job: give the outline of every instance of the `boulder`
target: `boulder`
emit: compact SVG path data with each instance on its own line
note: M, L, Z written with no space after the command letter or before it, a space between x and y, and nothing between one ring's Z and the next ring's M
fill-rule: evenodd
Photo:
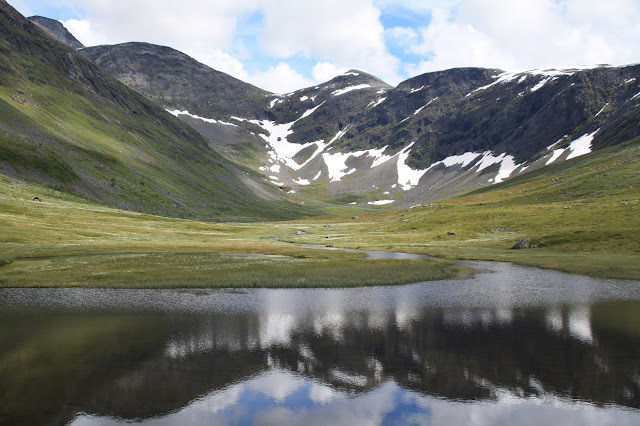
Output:
M530 248L531 244L531 239L527 237L523 237L525 238L522 238L516 242L512 249L523 249Z

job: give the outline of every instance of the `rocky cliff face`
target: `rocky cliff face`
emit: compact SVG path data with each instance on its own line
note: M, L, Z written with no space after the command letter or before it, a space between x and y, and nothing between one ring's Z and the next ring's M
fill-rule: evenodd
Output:
M79 49L85 46L71 34L61 22L48 18L40 16L33 16L28 18L30 20L35 23L43 29L61 42L74 49Z
M258 118L266 118L264 106L270 93L211 68L172 48L143 43L127 43L113 46L99 46L84 48L81 52L95 62L108 73L135 90L159 101L164 105L175 109L186 110L194 114L210 118L223 117L227 118L232 115L247 115Z

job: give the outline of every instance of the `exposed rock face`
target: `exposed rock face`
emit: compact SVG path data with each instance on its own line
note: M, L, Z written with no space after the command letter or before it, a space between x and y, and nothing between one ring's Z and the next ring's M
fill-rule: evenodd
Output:
M61 42L69 46L74 49L79 49L85 46L71 34L61 22L48 18L40 16L33 16L28 18L30 20L42 28Z
M234 78L224 73L215 70L172 48L144 43L127 43L111 46L98 46L85 48L80 51L94 61L109 74L135 90L159 101L168 108L182 110L208 118L214 118L235 116L257 118L266 118L266 111L268 92Z
M511 248L514 249L526 249L531 247L531 239L527 237L524 237L517 241L515 245Z

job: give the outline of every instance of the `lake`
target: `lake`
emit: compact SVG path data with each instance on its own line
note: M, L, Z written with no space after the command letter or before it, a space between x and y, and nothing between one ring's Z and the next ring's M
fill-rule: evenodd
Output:
M193 424L538 424L640 424L640 282L595 279L495 262L464 262L471 267L494 271L470 279L429 282L402 286L343 289L160 290L62 289L0 289L0 424L43 424L104 425L140 423L154 425Z

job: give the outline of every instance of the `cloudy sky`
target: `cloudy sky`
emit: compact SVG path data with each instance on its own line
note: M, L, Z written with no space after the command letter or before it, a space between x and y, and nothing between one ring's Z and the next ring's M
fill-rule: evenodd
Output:
M464 66L476 66L507 69L548 67L562 65L627 64L640 62L640 0L276 0L7 0L25 16L40 15L59 20L85 45L110 44L132 41L143 41L173 47L214 68L273 92L284 93L325 81L351 68L367 71L394 85L405 79L426 72Z

